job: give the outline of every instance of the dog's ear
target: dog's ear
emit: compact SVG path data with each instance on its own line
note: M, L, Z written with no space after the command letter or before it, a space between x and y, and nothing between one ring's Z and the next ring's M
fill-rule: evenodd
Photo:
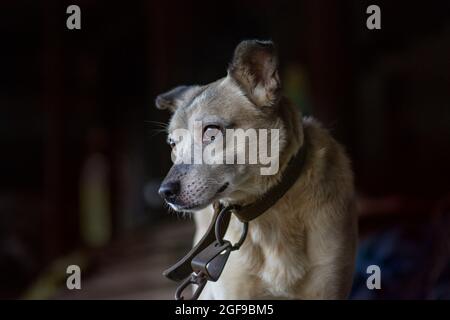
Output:
M161 94L156 97L155 104L158 109L167 109L172 112L176 111L177 108L191 100L200 92L202 87L197 85L191 86L179 86L165 93Z
M276 104L280 96L281 85L278 73L278 60L275 47L272 41L247 40L242 42L236 47L232 61L228 69L228 75L237 81L239 85L244 91L249 99L257 106L271 106Z

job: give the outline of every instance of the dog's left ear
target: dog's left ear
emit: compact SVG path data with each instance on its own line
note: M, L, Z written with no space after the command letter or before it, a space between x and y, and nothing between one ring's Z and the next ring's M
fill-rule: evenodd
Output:
M232 61L228 69L228 75L234 79L244 91L248 98L256 105L262 107L275 105L279 99L281 86L278 71L278 60L275 47L272 41L247 40L242 42L236 47Z
M202 87L197 85L190 86L179 86L165 93L158 95L155 101L155 104L158 109L167 109L172 112L176 111L179 107L193 99L201 90L202 92Z

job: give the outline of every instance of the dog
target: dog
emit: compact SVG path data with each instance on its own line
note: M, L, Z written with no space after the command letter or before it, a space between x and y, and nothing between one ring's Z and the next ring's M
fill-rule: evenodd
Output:
M175 162L161 185L159 193L174 210L194 213L196 228L194 243L198 242L209 226L213 213L213 202L218 201L225 204L249 204L260 199L283 179L283 173L289 162L303 146L308 145L301 174L292 186L271 208L249 223L248 236L239 251L232 252L219 280L207 284L199 299L346 299L351 289L357 242L357 222L352 168L349 159L341 145L312 117L302 117L298 108L282 95L278 67L278 57L272 41L245 40L237 46L225 77L206 85L180 86L156 97L156 106L160 109L167 109L172 113L168 129L168 139ZM227 128L255 129L277 129L279 133L279 168L276 174L262 175L257 164L194 164L176 163L177 159L186 158L186 152L201 145L215 143L213 138ZM203 125L200 139L175 139L172 133L181 128L192 133L195 121L200 121ZM242 228L240 221L232 215L225 238L233 243L239 240Z

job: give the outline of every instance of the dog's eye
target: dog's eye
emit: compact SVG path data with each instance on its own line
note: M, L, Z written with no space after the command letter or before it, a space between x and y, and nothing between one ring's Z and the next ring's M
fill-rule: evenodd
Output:
M169 139L168 142L171 148L174 148L176 144L172 139Z
M215 140L217 136L221 134L221 131L219 126L213 125L209 125L204 128L203 137L203 142L210 142Z

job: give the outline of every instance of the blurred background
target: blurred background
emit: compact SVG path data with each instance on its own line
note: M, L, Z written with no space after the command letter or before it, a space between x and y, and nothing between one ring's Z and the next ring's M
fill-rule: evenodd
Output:
M179 84L207 83L224 76L234 48L243 38L273 39L279 47L284 93L297 103L304 114L317 117L346 148L352 159L355 172L360 220L360 244L352 299L450 299L450 38L450 1L286 1L250 0L217 2L187 1L22 1L2 0L0 7L0 299L171 299L175 285L162 277L161 272L186 253L191 244L194 227L191 219L168 214L156 192L159 184L171 165L170 152L162 130L170 115L153 107L156 95ZM80 265L82 272L82 290L66 289L66 267L72 264ZM382 290L368 290L366 267L372 264L380 265ZM81 30L68 30L66 9L71 3L81 7ZM381 30L368 30L366 9L372 3L381 7Z

